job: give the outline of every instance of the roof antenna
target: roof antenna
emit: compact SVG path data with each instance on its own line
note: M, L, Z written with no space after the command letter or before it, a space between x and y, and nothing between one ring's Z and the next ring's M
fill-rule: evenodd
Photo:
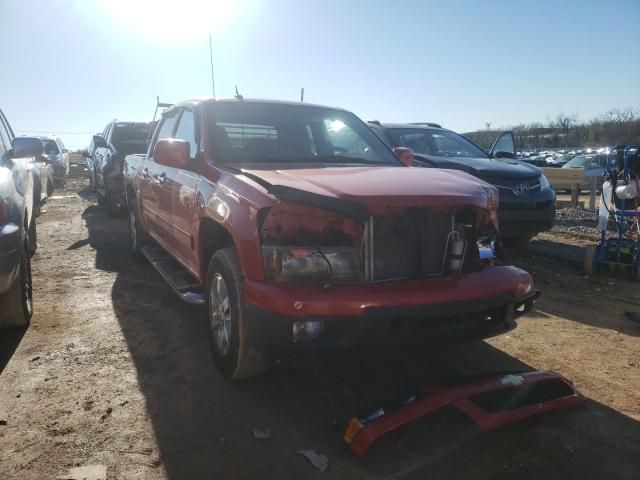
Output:
M239 100L242 100L244 98L240 93L239 95L237 84L235 87L235 98Z
M304 88L301 88L300 101L302 104L304 101Z
M212 43L212 38L211 34L209 34L209 38L210 56L211 77L213 98L215 101L216 97L215 92L214 71L213 66Z

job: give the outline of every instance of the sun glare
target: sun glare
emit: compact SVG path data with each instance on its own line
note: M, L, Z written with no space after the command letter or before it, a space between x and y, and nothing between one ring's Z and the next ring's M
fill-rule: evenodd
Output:
M126 25L131 30L143 36L158 39L169 39L173 41L190 40L222 32L231 25L241 20L242 16L251 12L250 1L227 0L109 0L101 4L115 20Z

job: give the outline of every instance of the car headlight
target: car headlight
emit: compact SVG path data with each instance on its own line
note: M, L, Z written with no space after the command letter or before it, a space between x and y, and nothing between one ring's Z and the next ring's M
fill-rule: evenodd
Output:
M357 250L351 247L307 247L285 246L262 246L262 253L267 281L280 282L311 282L342 283L357 283L363 281L363 276L360 258Z
M548 180L545 175L541 175L540 178L539 182L540 186L540 190L544 190L550 188L550 184Z

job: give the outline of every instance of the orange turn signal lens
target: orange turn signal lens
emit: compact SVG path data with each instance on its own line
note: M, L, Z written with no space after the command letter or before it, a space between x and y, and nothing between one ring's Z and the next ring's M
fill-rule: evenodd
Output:
M344 440L347 444L351 444L354 439L362 429L363 427L362 423L355 417L351 419L351 420L344 435Z

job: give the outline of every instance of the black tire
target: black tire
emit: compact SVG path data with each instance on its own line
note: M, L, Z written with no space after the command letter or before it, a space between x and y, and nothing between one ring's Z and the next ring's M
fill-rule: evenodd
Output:
M507 237L502 239L505 246L509 248L526 248L533 235L520 235L522 236Z
M145 258L141 251L143 246L148 243L148 238L142 227L135 199L132 198L129 209L129 245L132 255L137 260L141 260Z
M37 246L37 235L36 222L35 218L32 218L30 227L29 227L27 235L28 235L28 247L29 245L28 252L31 257L36 254Z
M29 251L28 239L25 237L21 254L19 274L10 290L0 296L0 328L15 327L24 327L29 325L33 310L31 267Z
M210 260L207 273L206 296L208 305L209 339L214 360L218 368L227 379L234 380L252 377L262 373L267 369L264 365L251 358L249 352L251 341L251 335L246 304L244 300L243 276L235 248L226 248L217 251ZM224 303L216 292L216 285L222 285L219 280L223 280L227 295L227 301L226 316L229 320L225 323L220 321L215 328L216 321L225 313ZM223 335L226 339L227 347L225 352L224 344ZM228 329L224 329L224 325L228 325Z

